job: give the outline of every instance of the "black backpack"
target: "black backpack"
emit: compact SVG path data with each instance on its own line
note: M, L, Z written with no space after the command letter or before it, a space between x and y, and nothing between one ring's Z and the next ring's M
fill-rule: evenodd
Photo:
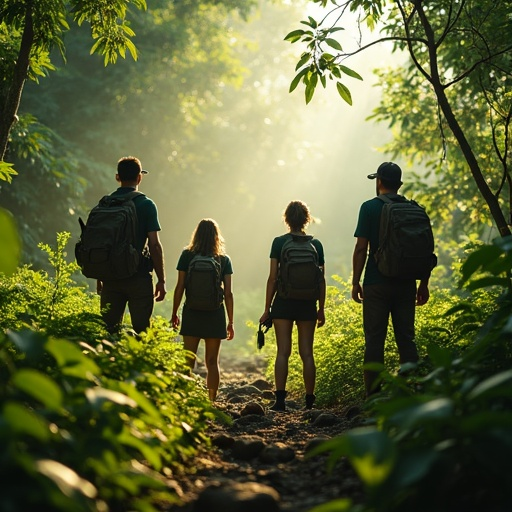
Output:
M85 224L79 219L82 231L79 241L75 244L75 258L83 274L87 277L104 281L121 279L133 276L137 271L141 262L141 253L135 248L138 225L136 209L133 199L144 194L135 190L125 195L119 196L105 195L91 211Z
M196 253L190 262L187 272L185 284L186 302L187 307L194 310L198 310L209 311L218 309L222 304L224 297L224 292L222 286L222 271L220 258L212 256L204 256Z
M313 236L297 235L291 235L282 247L279 266L278 285L277 291L280 297L290 299L317 300L320 296L320 284L323 278L322 272L319 266L319 260L317 250L311 242Z
M429 277L432 270L437 265L437 258L434 252L434 240L430 220L424 208L413 200L409 200L395 193L391 198L386 195L378 195L379 199L384 202L381 216L379 234L379 247L375 254L378 269L384 276L408 279L421 279Z

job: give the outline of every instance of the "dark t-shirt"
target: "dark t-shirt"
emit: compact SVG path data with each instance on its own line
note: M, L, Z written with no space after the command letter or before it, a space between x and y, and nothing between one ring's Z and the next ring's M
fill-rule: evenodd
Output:
M279 260L281 255L282 249L285 243L292 235L288 233L277 237L273 240L270 253L270 258ZM319 262L319 266L324 266L325 262L324 251L321 242L317 239L314 238L310 241L317 251L318 255Z
M136 209L139 228L137 235L137 248L141 253L146 244L149 232L157 231L161 230L158 217L158 213L156 205L151 199L144 195L134 197L134 202ZM120 187L110 195L115 196L121 196L136 190L132 187Z
M195 255L195 253L185 248L182 252L178 261L176 269L179 271L187 271L191 261ZM232 264L229 255L220 255L222 277L228 274L233 274Z

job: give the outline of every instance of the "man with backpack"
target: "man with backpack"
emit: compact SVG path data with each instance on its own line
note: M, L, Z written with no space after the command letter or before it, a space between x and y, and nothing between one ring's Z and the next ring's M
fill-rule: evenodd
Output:
M76 258L85 276L97 279L97 290L101 297L101 313L109 331L113 333L119 330L127 304L129 309L134 332L140 333L149 327L155 301L162 301L166 294L164 262L163 250L158 233L161 229L156 205L151 199L138 191L143 175L147 174L138 158L128 156L118 160L116 179L121 186L109 196L105 196L91 212L86 224L82 226L82 236L76 247ZM157 280L154 290L152 274L153 268L156 274Z
M360 208L358 222L355 232L356 243L353 255L352 299L363 306L363 325L365 337L364 363L384 363L384 347L390 315L401 364L418 362L418 353L415 341L415 306L425 304L429 298L428 284L431 271L436 263L433 238L429 219L422 207L398 194L401 185L402 171L395 162L383 162L375 173L368 175L368 179L375 179L377 196L363 203ZM378 372L365 368L363 372L366 397L378 390ZM360 280L365 268L363 286Z

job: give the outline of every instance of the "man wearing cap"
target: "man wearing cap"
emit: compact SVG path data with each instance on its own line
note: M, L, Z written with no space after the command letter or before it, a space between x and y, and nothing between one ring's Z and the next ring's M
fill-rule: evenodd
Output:
M136 208L138 224L138 231L136 248L142 255L140 266L136 274L129 278L109 281L97 281L97 290L101 297L101 313L110 333L117 331L121 325L126 306L128 305L134 331L139 333L149 327L155 301L162 301L166 294L164 259L163 250L158 233L161 229L159 222L156 204L143 193L133 199ZM148 172L142 169L141 161L137 157L128 156L120 159L117 164L117 173L115 177L120 184L119 188L110 195L114 196L121 196L137 190L143 177ZM157 283L153 291L152 268L156 271Z
M390 314L392 319L393 327L401 364L418 362L418 354L414 339L415 306L424 304L429 300L428 278L420 281L417 288L415 279L400 279L386 277L379 272L375 258L379 243L380 218L384 202L376 197L363 203L360 208L357 227L355 231L356 243L353 255L352 298L363 305L363 325L365 336L365 344L364 363L384 363L384 347ZM396 163L384 162L378 168L376 173L368 175L368 179L376 179L376 195L396 196L401 185L402 171ZM366 397L378 390L377 380L379 372L363 370ZM363 285L361 285L361 277L365 267Z

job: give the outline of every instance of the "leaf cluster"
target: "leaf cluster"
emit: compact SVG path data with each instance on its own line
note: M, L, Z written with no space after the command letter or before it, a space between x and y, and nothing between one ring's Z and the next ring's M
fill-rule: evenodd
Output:
M476 510L501 511L511 507L510 476L507 469L512 452L509 433L512 424L510 383L512 379L512 351L510 343L510 309L512 301L510 286L510 237L475 250L462 266L462 282L472 294L483 294L488 305L483 309L473 306L471 297L453 306L446 314L447 319L457 315L464 325L468 320L474 326L462 334L467 342L459 348L446 346L431 338L427 346L428 357L420 368L406 368L397 376L383 370L384 390L368 404L370 419L367 426L359 427L319 447L313 454L328 452L331 466L341 457L347 456L366 489L365 503L357 505L344 501L343 510L354 512L377 511L431 511Z
M324 89L327 85L327 79L334 81L338 92L345 102L352 105L352 97L350 91L341 79L346 76L362 80L361 76L355 71L340 63L336 55L332 53L332 49L341 53L342 47L338 40L332 36L337 32L344 29L338 26L330 26L324 29L313 17L309 16L307 21L300 21L309 29L297 29L287 34L284 39L292 43L301 42L306 44L307 50L302 53L295 69L297 73L290 85L289 92L294 91L301 81L305 86L305 103L310 103L319 80Z
M201 445L209 445L205 433L207 422L215 416L201 380L190 374L185 352L168 323L162 319L156 319L152 327L138 337L127 332L115 339L108 339L97 312L99 308L97 297L74 284L72 277L77 265L65 262L65 247L70 234L62 233L57 236L57 247L42 246L54 271L50 274L24 267L10 277L3 276L0 287L1 330L0 339L0 410L2 493L3 507L15 510L43 509L65 511L114 510L155 510L163 503L173 503L178 499L166 480L175 471L180 471Z

